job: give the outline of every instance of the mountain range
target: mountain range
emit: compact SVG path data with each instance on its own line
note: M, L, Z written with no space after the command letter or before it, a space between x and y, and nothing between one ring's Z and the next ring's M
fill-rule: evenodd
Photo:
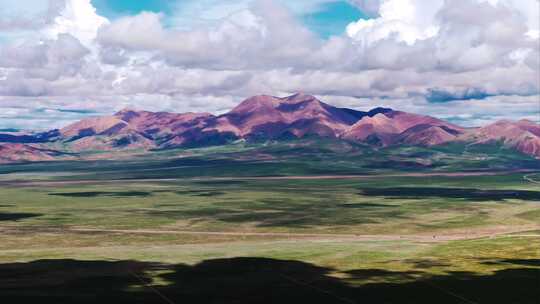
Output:
M109 151L142 151L220 145L240 140L250 141L287 140L310 137L317 138L331 138L368 145L375 148L401 145L418 146L431 146L454 142L464 142L471 145L482 145L496 142L536 158L540 158L540 124L526 120L514 121L502 120L483 127L467 128L433 117L382 108L376 108L366 112L331 106L313 96L300 93L282 98L264 95L248 98L229 112L218 116L207 113L177 113L138 111L126 109L109 116L87 118L60 129L39 133L5 132L0 134L0 162L33 161L78 158L85 153Z

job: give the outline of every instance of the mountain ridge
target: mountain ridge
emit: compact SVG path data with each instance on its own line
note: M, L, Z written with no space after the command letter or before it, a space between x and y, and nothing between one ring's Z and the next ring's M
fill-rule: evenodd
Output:
M427 146L438 145L455 141L461 141L477 144L501 142L506 146L536 158L540 158L540 125L528 120L511 121L501 120L483 127L471 128L462 127L434 117L378 107L366 112L347 108L340 108L324 103L312 95L299 93L286 97L277 97L266 95L253 96L241 102L229 112L217 116L209 113L179 113L138 111L131 109L124 109L112 115L86 118L59 129L32 135L19 135L11 133L0 133L3 159L49 160L55 156L73 152L141 150L147 151L180 147L192 147L224 144L238 140L256 141L261 140L277 140L315 136L357 142L376 147L384 147L398 145ZM55 146L67 147L67 151L53 151Z

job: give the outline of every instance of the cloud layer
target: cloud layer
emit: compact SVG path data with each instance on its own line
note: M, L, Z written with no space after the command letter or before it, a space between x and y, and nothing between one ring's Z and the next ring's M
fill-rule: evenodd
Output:
M526 118L540 121L540 85L539 0L351 0L371 19L360 19L343 29L343 35L323 39L304 25L289 8L276 0L230 1L230 7L216 10L216 1L199 1L201 15L213 16L212 22L186 21L186 7L179 6L176 15L167 17L160 13L143 12L110 20L98 15L90 0L51 0L45 10L24 14L24 7L0 13L0 113L0 128L53 128L87 115L110 113L126 106L151 110L224 112L247 96L261 93L279 95L300 91L320 95L326 102L362 109L374 106L386 106L434 115L468 125L479 124L502 118ZM300 2L292 10L317 10L316 5L329 1Z

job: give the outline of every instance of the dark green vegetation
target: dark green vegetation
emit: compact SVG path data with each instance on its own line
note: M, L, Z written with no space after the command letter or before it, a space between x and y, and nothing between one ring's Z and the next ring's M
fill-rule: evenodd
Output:
M417 187L399 187L397 188L383 188L363 189L361 194L369 196L381 196L394 197L398 199L412 199L426 197L434 197L457 198L481 201L499 201L509 199L517 199L535 201L540 201L540 191L506 190L488 190L469 188L457 188Z
M257 143L238 143L229 145L183 150L176 149L155 151L150 154L130 155L125 159L111 160L43 162L11 165L7 164L0 165L0 174L4 173L31 172L35 173L70 172L69 180L86 178L94 180L204 177L265 176L373 174L400 172L435 172L480 171L540 170L540 161L526 155L510 150L499 144L475 146L457 142L431 147L409 147L405 146L381 148L376 148L362 144L329 139L309 138L301 140ZM106 158L121 156L117 154L105 154ZM99 153L90 153L89 156L99 158Z
M4 302L33 303L284 303L538 303L540 279L540 205L539 174L514 170L537 169L537 161L513 154L487 159L475 155L444 152L426 148L383 149L376 154L357 146L345 154L351 147L327 143L317 147L274 145L217 147L184 151L176 150L158 152L153 158L142 156L131 160L36 163L0 166L0 297ZM393 164L406 162L411 163L399 170Z

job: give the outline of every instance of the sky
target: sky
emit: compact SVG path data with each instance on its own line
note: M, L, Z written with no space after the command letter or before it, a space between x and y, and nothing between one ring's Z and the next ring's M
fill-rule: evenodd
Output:
M249 96L261 94L284 96L297 92L313 94L329 104L363 110L381 106L439 117L466 126L478 126L502 119L528 119L540 122L540 0L137 0L0 0L0 129L44 130L58 128L87 116L108 115L126 107L154 111L224 113Z

